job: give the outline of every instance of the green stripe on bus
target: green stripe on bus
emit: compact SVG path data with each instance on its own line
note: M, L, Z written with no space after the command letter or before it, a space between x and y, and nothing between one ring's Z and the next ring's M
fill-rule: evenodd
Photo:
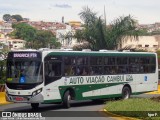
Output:
M150 56L155 57L155 54L149 54L151 53L146 54L132 53L126 53L122 52L118 53L111 53L107 52L109 53L105 52L103 53L97 52L52 52L47 55L48 56L54 55L61 56L76 56L74 55L81 56Z
M82 85L78 85L64 86L59 86L59 90L62 98L64 94L67 89L73 89L75 93L75 99L78 100L83 100L84 98L82 95L82 93L95 90L109 87L118 85L128 83L126 82L123 82L119 83L113 83L99 84L94 84Z

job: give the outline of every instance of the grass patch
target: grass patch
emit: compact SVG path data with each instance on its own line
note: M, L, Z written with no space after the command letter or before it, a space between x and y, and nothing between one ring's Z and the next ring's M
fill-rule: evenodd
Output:
M129 117L134 117L139 118L145 120L145 119L148 120L160 120L160 102L155 101L151 99L143 98L134 98L126 100L113 101L107 102L106 106L105 107L106 110L115 114L121 115ZM148 116L154 116L154 117L150 117ZM159 116L157 117L156 118L155 116Z

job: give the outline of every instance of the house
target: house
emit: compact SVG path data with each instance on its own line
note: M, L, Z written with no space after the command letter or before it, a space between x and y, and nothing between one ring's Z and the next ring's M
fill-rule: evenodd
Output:
M1 22L0 23L0 32L5 33L3 34L7 34L13 31L12 24L13 23Z
M75 26L79 27L83 24L79 21L69 21L68 23L70 24L68 25Z
M63 48L72 48L77 42L77 40L72 36L75 34L75 30L69 25L66 25L66 27L62 29L62 27L60 30L60 28L56 30L56 37L60 43L61 43Z
M4 39L5 38L5 34L2 32L0 32L0 39Z
M155 51L159 49L160 49L160 34L159 36L157 35L155 36L139 36L137 40L136 39L132 39L130 38L126 39L121 42L121 46L120 49L136 49L134 48L138 49L141 49L149 51Z
M9 47L11 50L24 49L25 47L26 41L25 40L17 39L8 39L7 41L9 45Z

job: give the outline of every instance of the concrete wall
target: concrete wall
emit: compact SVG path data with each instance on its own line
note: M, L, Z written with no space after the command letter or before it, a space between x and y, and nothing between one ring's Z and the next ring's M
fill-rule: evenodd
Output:
M127 46L132 46L132 48L139 48L146 49L150 51L154 51L160 48L160 36L142 36L138 37L138 40L131 38L133 39L129 38L122 41L122 48L129 47Z

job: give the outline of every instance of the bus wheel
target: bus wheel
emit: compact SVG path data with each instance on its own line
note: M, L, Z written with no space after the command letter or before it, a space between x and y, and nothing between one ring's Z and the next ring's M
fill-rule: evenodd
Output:
M69 91L66 91L63 97L63 104L65 108L70 108L70 104L71 96Z
M39 103L31 103L32 110L33 109L38 109L39 105Z
M129 87L125 86L122 90L122 99L128 99L130 96L131 92Z

